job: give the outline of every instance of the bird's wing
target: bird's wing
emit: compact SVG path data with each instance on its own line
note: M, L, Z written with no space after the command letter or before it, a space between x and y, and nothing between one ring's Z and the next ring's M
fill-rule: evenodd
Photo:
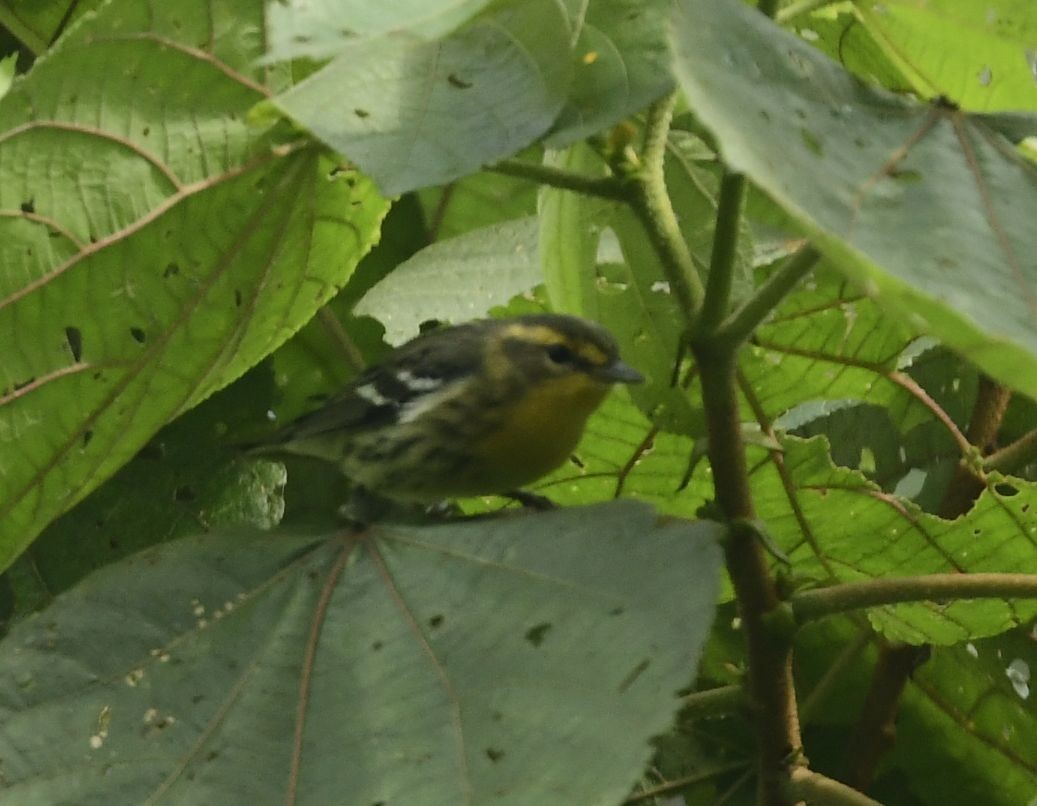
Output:
M475 323L429 333L409 342L390 354L384 362L365 371L315 411L302 416L283 430L274 440L282 443L334 433L342 436L391 424L404 411L425 396L441 390L475 371L483 359L483 341Z

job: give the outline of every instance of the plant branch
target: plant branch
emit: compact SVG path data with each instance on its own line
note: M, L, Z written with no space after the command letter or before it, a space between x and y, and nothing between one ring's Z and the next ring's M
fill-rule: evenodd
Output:
M987 457L983 467L989 471L995 471L1007 474L1012 474L1029 464L1037 460L1037 429L1034 429L1010 444L994 452Z
M665 184L664 163L668 131L677 94L671 94L652 105L648 110L641 158L642 166L630 175L633 194L630 200L658 254L667 278L689 324L693 324L701 313L704 291L690 252L682 235Z
M703 334L712 332L727 315L739 234L742 209L746 191L746 181L744 176L727 170L721 180L708 280L699 328Z
M709 436L709 457L713 472L716 503L730 527L725 546L726 565L736 593L747 646L749 675L748 688L760 754L758 802L769 806L787 803L782 786L790 765L795 763L801 744L791 663L791 630L781 630L782 605L768 567L768 561L755 529L747 524L754 519L737 398L734 351L705 338L691 345L699 368Z
M681 706L686 715L696 718L717 715L726 715L744 708L747 702L744 688L740 685L733 684L725 686L694 692L683 697L681 701Z
M841 782L800 767L792 772L787 788L788 794L793 801L804 801L814 806L881 806L883 805Z
M736 345L746 340L765 319L783 298L813 269L820 257L819 253L808 244L789 257L755 292L745 303L718 327L717 337Z
M1037 598L1037 574L987 573L947 573L895 578L879 578L862 582L838 584L822 588L800 591L792 595L789 600L797 620L802 622L848 611L907 602L996 598Z
M586 195L618 201L630 201L630 194L623 181L613 176L605 177L593 177L541 164L515 159L508 159L486 167L487 171L529 180L561 189L577 192Z

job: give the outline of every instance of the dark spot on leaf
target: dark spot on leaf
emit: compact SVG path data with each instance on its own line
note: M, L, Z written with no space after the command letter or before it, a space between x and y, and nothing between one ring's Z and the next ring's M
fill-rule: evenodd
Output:
M82 337L81 332L77 327L71 326L65 327L65 334L68 345L74 361L78 363L81 359L82 353Z
M34 197L29 199L30 200L25 201L20 204L20 208L21 212L27 214L31 214L35 213Z
M495 763L499 761L505 755L504 751L499 749L493 748L486 748L485 753L487 757L491 762Z
M178 502L187 502L195 500L198 497L196 491L189 485L182 485L174 490L174 499Z
M625 692L650 665L650 660L644 659L632 669L621 682L617 689L619 693Z
M429 619L428 623L430 627L435 628L441 626L444 620L444 615L438 614Z
M525 639L535 647L539 647L542 643L546 635L553 626L549 623L545 622L534 626L525 633Z
M503 720L503 716L502 712L498 711L494 711L491 715L492 721L499 722Z
M866 147L866 141L862 138L859 137L854 139L854 143L858 148L862 148Z
M135 327L131 327L130 332L131 336L139 343L143 344L146 340L146 336L145 332L141 328Z
M570 461L577 467L581 470L585 468L585 464L582 460L578 455L574 454L570 456Z
M472 83L464 80L452 72L447 78L449 83L456 88L463 89L471 88Z
M14 383L13 388L14 391L17 392L35 382L35 377L31 377L23 382L18 382Z
M237 307L241 307L243 298L240 290L235 289L234 293L235 305Z
M922 180L923 176L921 172L911 169L904 169L902 170L894 169L890 171L890 176L895 180L906 183L914 183Z
M800 130L801 136L805 144L810 151L817 155L821 155L823 152L823 148L819 139L811 132L804 128Z
M83 448L87 447L93 436L93 431L88 429L83 433L82 440L82 446Z
M215 760L219 756L219 752L215 750L210 750L206 756L206 761L210 762Z
M109 548L114 551L118 551L120 547L120 544L117 538L111 537L108 542Z
M384 645L382 641L377 640L372 643L371 647L373 651L378 651L382 649Z
M1021 508L1021 512L1025 513L1029 512L1030 508L1030 504L1023 504Z
M1010 484L1001 482L1003 483L996 484L994 489L999 494L1005 497L1011 497L1016 495L1019 491L1016 487Z
M201 694L197 694L192 696L191 700L192 704L197 704L201 702L205 699L205 695Z
M361 108L355 108L354 113L358 118L365 119L370 117L370 112Z
M143 137L144 136L149 136L150 132L150 128L149 126L145 126L142 130Z
M619 606L609 611L609 616L618 616L622 615L625 611L623 607Z
M974 536L979 536L982 534L982 530L978 528L974 528L972 532Z
M164 270L162 275L164 279L167 279L178 274L180 270L179 266L175 263L169 263Z
M310 36L302 34L296 34L292 36L292 41L297 44L307 44L313 40Z
M88 234L88 239L91 244L96 244L98 239L97 238L93 233L89 233L91 234Z

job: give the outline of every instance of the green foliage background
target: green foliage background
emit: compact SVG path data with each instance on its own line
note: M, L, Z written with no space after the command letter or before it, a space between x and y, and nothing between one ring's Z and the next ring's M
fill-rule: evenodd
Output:
M736 355L749 482L782 585L791 590L931 573L1037 572L1037 489L1030 461L989 476L973 507L952 521L939 512L956 467L1037 429L1037 166L1037 14L1026 0L785 3L773 21L737 0L526 0L374 4L355 2L0 2L0 577L0 803L197 802L321 803L347 790L350 803L618 803L637 793L696 804L754 802L752 715L735 703L718 714L696 710L696 693L744 682L747 661L718 543L699 371L682 347L687 315L644 222L621 197L551 187L547 168L601 181L620 166L638 169L646 106L677 89L678 107L666 141L664 176L689 261L708 283L725 169L750 180L732 263L732 310L754 297L807 239L822 255L809 277L778 303ZM649 382L614 394L592 419L574 460L535 486L565 510L458 524L382 525L358 542L334 522L347 483L319 464L243 457L235 448L303 412L425 323L547 308L588 316L609 325ZM813 768L838 778L882 642L932 646L903 695L897 744L885 755L870 794L891 804L1028 803L1037 791L1037 716L1029 690L1037 599L907 601L808 623L793 638L805 750ZM967 445L970 418L988 378L1015 391L994 445ZM501 510L502 500L464 501L467 513Z

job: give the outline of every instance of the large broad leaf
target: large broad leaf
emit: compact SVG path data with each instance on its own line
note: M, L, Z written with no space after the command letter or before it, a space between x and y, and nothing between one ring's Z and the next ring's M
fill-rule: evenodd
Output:
M405 2L373 3L368 0L273 0L267 4L267 62L300 58L321 59L333 57L345 51L359 39L370 38L393 32L405 32L424 38L433 39L447 34L479 12L491 0L409 0Z
M458 322L482 316L494 306L506 304L512 297L536 286L541 278L537 244L538 221L529 217L481 228L427 247L403 263L368 292L356 307L357 313L371 315L385 324L387 341L399 343L418 334L420 324L430 318Z
M454 804L615 803L623 799L650 755L649 739L667 726L679 704L674 692L691 680L712 615L719 555L716 524L661 522L643 505L625 503L539 515L430 527L377 526L360 535L211 536L168 544L94 574L46 611L17 626L0 647L0 755L4 760L4 795L20 804L146 802L164 797L179 802L337 803L347 791L350 803Z
M0 390L0 567L5 567L42 527L124 464L164 423L225 385L290 336L344 281L375 238L386 204L363 177L345 172L311 145L285 143L286 130L249 129L243 122L247 110L267 93L254 74L259 8L242 1L234 26L211 31L205 3L181 0L152 11L134 2L114 2L81 24L0 101Z
M782 455L754 468L751 479L759 514L792 561L792 567L804 582L822 583L938 573L998 572L1037 573L1037 485L1017 480L991 486L966 515L951 522L923 512L914 503L883 491L856 472L833 466L822 438L806 442L787 437ZM903 642L949 644L999 633L1037 616L1037 600L1008 601L991 599L980 601L924 602L869 609L872 624L889 638Z
M560 148L597 132L644 107L671 89L673 82L670 66L671 57L667 35L669 0L565 0L572 28L578 35L573 49L575 60L572 89L546 142L553 148Z
M889 310L907 319L913 327L935 336L1014 388L1037 396L1037 279L1032 221L1037 220L1037 169L1018 156L1011 145L981 122L951 109L916 104L875 89L866 88L807 44L781 30L753 10L733 0L685 0L676 21L677 73L697 115L719 136L725 161L751 178L800 221L823 252Z
M393 35L357 42L316 73L275 99L277 106L370 173L385 193L393 194L454 179L515 152L534 141L549 128L564 103L571 78L569 27L561 7L552 0L519 0L437 42L427 42L410 35Z
M1037 83L1034 78L1037 61L1037 23L1030 0L933 0L921 5L910 0L891 0L878 6L864 3L854 5L868 31L889 59L910 79L916 92L927 97L945 96L966 109L982 111L1037 109Z

